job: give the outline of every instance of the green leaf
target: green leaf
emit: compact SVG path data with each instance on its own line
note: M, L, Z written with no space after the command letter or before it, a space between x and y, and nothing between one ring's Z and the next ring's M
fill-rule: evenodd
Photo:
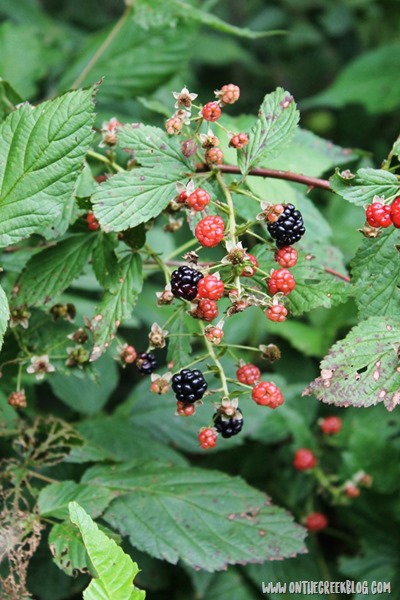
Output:
M28 262L24 271L16 283L17 289L15 304L33 306L46 304L62 293L81 272L87 263L96 240L96 235L85 233L71 236L55 245L49 247L33 256Z
M121 260L118 266L118 286L113 290L107 290L104 295L98 308L96 315L92 321L94 344L91 360L96 360L105 350L114 336L116 330L122 322L130 317L138 296L141 291L143 283L141 258L139 254L132 253Z
M113 493L105 488L97 488L91 485L83 484L78 484L73 481L62 481L64 482L55 483L48 485L40 491L38 499L38 506L41 516L46 517L53 517L62 520L68 518L68 503L74 500L78 502L94 517L100 516L114 497Z
M325 172L341 164L344 164L357 159L357 154L350 149L338 146L304 129L297 128L289 146L285 147L277 158L272 158L271 160L261 161L260 166L264 166L273 169L292 171L300 173L306 173L310 176L319 177Z
M89 85L94 81L98 81L104 78L99 99L103 102L109 99L133 97L147 95L156 90L182 67L182 58L188 54L193 37L193 25L188 25L177 33L176 29L168 27L154 27L149 31L145 31L135 23L133 19L128 17L123 23L119 31L84 78L80 85ZM95 34L90 39L85 49L80 53L78 59L65 73L60 83L60 89L68 89L76 78L80 75L98 49L104 42L110 33L110 28L106 30Z
M8 301L7 297L2 287L0 285L0 350L3 344L4 335L6 331L8 322L10 315Z
M187 334L187 329L185 325L187 317L183 309L181 309L176 311L175 316L168 322L168 332L174 336L168 338L167 361L174 361L174 370L180 370L190 362L190 357L192 350L191 345L190 336L181 334Z
M153 27L176 27L180 19L197 22L222 32L250 39L256 39L262 37L284 33L283 31L253 31L246 28L237 27L229 24L216 16L210 13L197 8L192 5L180 0L169 0L167 5L164 0L140 0L135 5L134 17L135 21L142 27L146 29Z
M392 43L364 53L341 71L337 79L329 88L314 96L302 102L302 107L307 108L319 106L342 107L348 104L362 104L370 114L378 114L394 110L400 106L400 84L397 76L398 70L398 58L400 51L400 43Z
M395 317L400 314L400 276L399 233L395 228L384 231L379 237L372 239L364 239L351 263L353 290L359 310L359 318L366 318L370 316L386 315Z
M19 95L9 83L0 77L0 121L7 115L14 110L16 105L21 103L22 99Z
M67 373L56 371L49 380L49 384L52 389L54 394L68 406L80 413L88 415L93 415L100 411L107 402L110 396L117 386L119 379L117 365L116 361L107 355L105 355L94 363L86 366L84 370L76 369L68 369Z
M118 137L120 146L132 154L134 158L142 167L128 172L120 173L110 178L98 187L93 196L94 212L105 231L121 231L135 227L158 215L176 195L176 182L187 179L187 172L191 170L190 162L183 156L174 138L168 137L166 133L159 128L135 124L122 127Z
M350 293L350 288L349 284L325 272L323 268L303 258L290 270L296 282L296 287L288 297L288 305L291 311L295 315L300 315L313 309L321 306L326 308L330 308L346 301Z
M186 173L188 169L192 168L189 160L181 152L180 147L175 138L170 136L163 130L156 127L144 125L140 123L128 124L118 130L118 145L125 150L131 153L135 161L144 167L161 168L165 171L172 169Z
M69 576L76 576L77 571L84 573L90 573L96 577L96 572L91 562L82 539L80 531L68 520L57 524L52 527L49 534L48 541L53 560L56 565ZM103 525L98 526L102 532L116 541L116 543L120 543L121 537Z
M161 455L164 461L182 465L186 464L185 458L166 444L156 439L150 430L141 426L133 420L129 420L122 416L100 416L78 424L77 429L87 442L84 446L75 447L68 457L68 462L92 462L94 455L96 461L110 460L114 461L149 460L157 460ZM159 398L148 392L147 402L161 403Z
M118 284L118 260L115 252L118 242L115 236L100 232L92 254L92 266L97 279L101 286L107 290L116 291Z
M303 395L315 394L318 399L326 403L342 406L368 407L382 402L389 412L400 402L400 385L399 358L400 322L394 318L384 317L371 317L351 330L344 340L337 342L331 349L321 363L321 375L312 382L303 393Z
M85 573L94 571L91 564L79 531L71 522L64 522L53 526L49 534L48 541L54 562L62 571L71 576L75 574L77 570Z
M397 176L385 170L368 168L362 168L357 171L356 176L347 172L341 173L337 170L335 174L330 179L331 186L334 191L347 200L352 203L361 206L372 202L375 195L382 196L386 198L393 197L399 194L400 190L399 182Z
M110 178L99 186L92 198L94 206L94 214L101 224L102 228L107 232L112 231L121 231L134 227L159 215L176 195L176 182L185 177L185 173L171 170L139 168L128 172L118 174Z
M211 571L224 569L228 564L258 562L274 558L281 558L303 551L303 531L285 511L268 503L265 495L249 486L240 478L228 476L221 472L190 467L186 468L162 465L158 462L145 465L138 464L133 468L126 464L113 467L94 467L85 473L82 480L126 494L114 500L103 518L123 535L129 535L132 545L156 557L164 559L174 564L180 559L193 567Z
M144 600L146 594L135 587L132 582L139 571L137 564L133 562L129 556L100 530L87 513L75 502L69 503L70 520L79 528L87 551L98 577L92 580L90 584L83 593L83 600Z
M42 41L39 36L38 29L29 25L19 25L9 22L5 22L0 27L0 71L2 78L9 82L25 100L35 96L37 89L37 82L43 76L44 72Z
M13 244L33 233L40 233L58 219L71 196L85 156L93 135L92 127L93 119L93 88L89 89L74 91L35 107L24 105L10 114L0 127L0 246Z
M244 176L254 167L261 162L274 157L281 152L284 147L288 145L292 138L296 129L299 118L299 114L292 96L288 92L281 88L277 88L275 92L266 95L260 107L257 120L250 133L248 145L242 150L238 152L238 164Z

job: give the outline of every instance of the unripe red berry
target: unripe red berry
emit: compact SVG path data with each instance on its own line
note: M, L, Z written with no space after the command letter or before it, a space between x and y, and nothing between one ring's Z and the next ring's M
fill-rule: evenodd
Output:
M22 390L13 392L9 395L7 400L9 405L13 407L13 408L20 409L26 408L27 404L27 401L25 392L22 388Z
M221 149L219 148L213 147L208 149L207 149L205 153L205 158L206 162L212 165L219 165L223 163L223 153Z
M198 437L200 444L203 449L207 449L215 447L216 445L218 434L215 428L204 427L199 430Z
M193 403L190 404L179 401L177 401L177 414L180 416L191 416L195 414L195 404Z
M345 486L345 495L350 498L355 498L359 496L361 492L359 488L351 482L348 482Z
M398 197L394 199L391 205L390 209L390 213L393 224L396 228L400 228L400 196L398 196Z
M287 295L291 293L295 287L295 281L293 275L286 269L282 268L277 270L273 270L270 277L268 281L268 288L270 293L273 294L280 292L284 294L282 295Z
M213 101L205 104L201 111L201 115L206 121L213 122L217 121L221 115L221 109L220 105L218 101Z
M125 364L129 364L134 363L137 357L137 352L136 350L133 346L126 344L121 348L119 355L121 362Z
M249 363L241 366L237 369L236 374L238 381L244 384L248 385L252 385L256 383L260 379L261 375L260 369L255 365Z
M211 215L202 219L197 225L195 229L195 234L197 239L202 246L209 247L215 247L221 242L224 236L224 221L219 215Z
M332 435L337 433L341 430L342 426L342 421L339 417L335 416L331 416L323 419L318 423L323 433L327 435Z
M188 196L186 200L186 205L191 208L197 212L202 211L209 203L211 198L208 192L201 188L198 188Z
M271 382L266 382L262 381L254 385L252 392L252 398L257 404L267 406L274 409L283 404L284 400L283 396L280 389Z
M318 461L314 453L310 450L306 448L300 448L295 453L293 461L293 465L296 469L300 471L304 471L312 469L316 466Z
M274 305L268 308L265 312L266 315L268 319L274 322L284 322L286 319L288 312L286 308L283 304L274 304Z
M205 328L204 333L205 336L208 341L215 345L219 345L221 342L224 336L224 334L223 330L218 327L214 326L209 326Z
M188 195L186 191L182 191L178 196L176 200L179 204L181 204L185 203L188 198Z
M223 104L233 104L239 99L240 95L240 89L237 85L231 84L226 84L221 87L221 89L215 92L217 99L218 97Z
M390 226L392 223L391 211L391 207L382 203L378 201L374 201L374 202L366 207L366 217L368 224L374 227L381 227L385 228Z
M212 300L219 300L222 296L224 292L224 283L217 277L213 275L207 275L199 281L198 286L198 298L206 298Z
M177 135L181 133L183 126L183 122L180 118L176 117L172 117L167 120L165 124L166 132L170 135Z
M319 531L326 528L328 525L328 520L324 514L317 512L308 515L305 521L306 528L310 531Z
M86 219L89 230L98 230L100 227L100 225L97 219L93 213L91 212L89 212L86 217Z
M229 142L229 146L238 149L244 148L243 147L248 144L249 140L248 136L244 133L240 133L233 136L232 137Z
M293 267L297 264L298 254L296 249L291 246L287 246L277 250L275 253L275 259L281 267L288 268Z
M198 303L196 308L192 314L194 316L207 322L211 321L218 316L218 307L215 301L203 298Z

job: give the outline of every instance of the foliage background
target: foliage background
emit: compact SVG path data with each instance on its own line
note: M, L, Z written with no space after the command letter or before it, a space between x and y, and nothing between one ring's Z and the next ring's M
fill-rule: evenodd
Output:
M124 545L142 570L135 581L148 589L148 599L191 598L250 600L260 597L260 582L270 580L371 579L387 581L398 587L400 507L398 498L399 418L395 412L389 415L380 405L367 410L335 409L320 405L314 397L299 399L299 392L319 373L318 364L334 341L342 338L356 322L356 304L351 300L332 309L317 309L279 329L260 328L250 315L231 326L239 344L279 343L283 358L271 368L275 379L288 382L288 408L248 430L247 437L211 455L197 454L194 432L156 429L156 436L165 449L175 442L193 465L241 475L247 482L271 495L275 502L289 509L299 521L313 507L327 514L331 525L326 533L308 538L309 555L261 566L234 567L223 573L197 573L182 565L174 567ZM396 0L282 0L278 2L227 0L203 3L212 13L235 26L256 30L285 29L286 35L248 39L180 18L172 30L162 22L163 3L154 3L161 25L149 47L139 52L149 34L126 31L80 84L90 84L105 76L97 97L97 126L112 116L127 122L143 121L161 127L172 106L171 91L186 85L206 101L221 84L232 82L242 87L241 101L230 114L255 114L265 93L281 85L293 94L301 111L301 126L344 147L357 148L360 166L379 166L390 150L399 128L400 82L398 77L400 8ZM89 57L124 10L122 1L22 0L15 4L0 0L0 75L13 86L22 99L37 103L69 88ZM121 429L121 419L131 418L135 428L163 421L163 410L147 411L146 384L131 371L117 369L115 362L105 357L99 371L105 384L95 390L90 379L76 382L57 374L39 387L31 387L28 415L52 413L76 424L98 445L104 444L109 452L125 460L130 456L132 431ZM344 421L343 432L322 450L328 469L345 479L361 468L373 476L373 486L350 504L336 507L324 498L316 498L314 486L291 468L293 448L303 445L321 449L317 420L325 414L340 414ZM356 230L363 224L363 209L315 189L310 196L329 224L333 241L348 263L363 239ZM80 599L86 577L68 578L53 564L47 545L42 543L31 561L28 587L38 600ZM149 280L122 335L137 347L145 347L148 327L159 318L154 293L163 283L157 275ZM83 275L64 296L64 300L74 302L81 315L100 293L93 277ZM79 472L79 464L65 463L52 469L52 478L75 478ZM115 421L102 429L92 428L93 419L113 414ZM299 163L314 169L312 158L293 156L293 171ZM345 76L356 60L359 66L341 86L339 78ZM267 182L267 194L281 193L278 184ZM84 409L76 402L78 388L87 400ZM149 233L149 240L157 247L158 228ZM187 238L187 232L176 235L176 246ZM9 390L6 383L1 393L3 402ZM163 46L166 42L172 49L168 57ZM167 10L163 19L174 20Z

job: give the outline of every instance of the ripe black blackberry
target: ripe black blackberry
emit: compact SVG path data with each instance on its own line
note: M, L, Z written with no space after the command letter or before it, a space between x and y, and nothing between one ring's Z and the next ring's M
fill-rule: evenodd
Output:
M153 353L140 352L137 356L135 363L137 369L143 374L148 375L152 373L157 367L157 362L155 357Z
M235 415L229 417L218 412L213 415L214 426L217 432L221 434L223 438L229 438L233 436L238 434L242 430L243 424L243 420L242 411L238 408Z
M300 240L305 232L302 216L299 210L295 209L294 205L288 203L285 207L283 212L275 222L268 222L267 225L268 230L271 236L276 242L276 246L279 248L292 245Z
M187 266L181 266L171 274L171 290L173 295L178 298L189 300L193 300L197 295L197 286L199 281L203 278L203 274L197 270Z
M172 383L171 381L172 388L175 393L177 400L186 403L193 403L197 400L200 400L203 396L207 388L207 384L200 370L183 369L172 377Z

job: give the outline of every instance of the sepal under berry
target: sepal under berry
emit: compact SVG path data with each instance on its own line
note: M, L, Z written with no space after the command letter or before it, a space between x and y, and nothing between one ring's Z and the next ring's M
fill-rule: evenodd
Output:
M233 416L228 416L222 412L218 411L213 414L214 426L218 433L220 433L223 438L227 439L232 437L240 433L242 429L244 420L243 419L242 411L238 407Z

